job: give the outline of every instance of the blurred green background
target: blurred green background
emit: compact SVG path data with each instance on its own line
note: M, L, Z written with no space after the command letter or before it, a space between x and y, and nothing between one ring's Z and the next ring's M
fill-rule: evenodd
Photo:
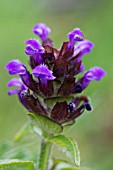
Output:
M113 109L112 105L113 101L113 1L111 0L63 0L17 0L19 1L11 0L10 1L4 0L0 0L0 66L0 81L1 86L0 91L0 143L6 140L12 140L16 132L28 119L26 115L26 111L21 105L18 101L17 96L9 97L7 94L8 88L5 86L11 77L4 68L7 62L13 59L19 59L23 62L28 65L28 57L24 53L25 46L24 43L27 39L36 37L32 32L31 28L35 25L40 22L44 22L52 29L52 33L50 36L53 40L56 47L59 48L62 42L67 40L67 33L76 27L80 27L84 34L85 34L85 38L91 40L95 44L95 48L93 50L91 54L84 56L83 61L87 70L91 67L96 66L100 66L107 72L107 76L103 78L101 82L95 82L91 83L88 89L84 91L84 94L90 96L94 110L90 113L86 111L83 116L78 119L75 125L68 130L67 134L77 140L81 153L81 165L87 167L91 167L92 169L99 170L113 169Z

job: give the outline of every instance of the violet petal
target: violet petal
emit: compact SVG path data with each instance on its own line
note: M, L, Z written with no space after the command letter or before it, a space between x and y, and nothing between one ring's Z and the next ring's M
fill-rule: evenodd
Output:
M33 69L32 73L37 77L41 78L45 78L49 80L53 80L56 78L52 75L52 71L48 69L49 68L45 65L42 64L38 66Z
M42 83L46 85L47 85L47 80L53 80L56 78L51 74L54 73L50 70L49 69L46 65L41 64L41 65L38 66L34 68L32 72L35 76L40 78L41 82Z
M102 68L98 67L94 67L90 69L91 70L86 71L82 80L83 82L82 83L83 87L82 85L83 89L86 88L91 81L98 81L102 79L102 77L106 76L106 73Z
M28 40L24 43L27 44L25 52L28 56L29 55L40 54L44 53L44 48L39 44L38 40L34 39L29 39L31 40Z
M75 29L68 33L67 35L69 39L68 48L73 48L76 42L78 41L78 42L83 40L84 39L84 35L80 30L79 28L75 28Z
M10 80L7 85L9 87L15 86L19 88L17 89L16 89L8 91L8 94L11 95L15 94L19 94L20 91L24 90L28 89L27 88L23 83L21 79L17 78L14 78Z
M51 29L44 24L42 23L41 23L37 24L37 25L32 28L34 29L32 29L35 34L40 37L42 41L44 41L48 38L48 34L52 33L51 32Z
M73 56L77 56L78 54L77 61L77 62L81 61L82 58L84 54L92 52L91 51L91 50L94 46L95 45L91 42L87 40L85 40L81 42L76 45L75 47Z
M26 74L26 66L23 64L18 60L13 60L9 62L5 67L5 69L9 71L9 74L13 75L17 74L22 75Z

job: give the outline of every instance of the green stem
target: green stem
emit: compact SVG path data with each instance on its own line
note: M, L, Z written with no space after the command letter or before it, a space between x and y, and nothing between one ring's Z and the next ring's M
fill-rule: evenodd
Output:
M39 170L48 170L48 164L50 155L51 147L51 143L48 142L44 139L43 138L41 145L41 149L39 161Z

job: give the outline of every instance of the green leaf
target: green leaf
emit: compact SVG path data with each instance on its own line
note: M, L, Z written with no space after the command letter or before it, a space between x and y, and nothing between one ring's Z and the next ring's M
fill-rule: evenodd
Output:
M53 165L51 169L58 170L62 170L62 168L67 169L67 168L71 170L73 168L72 165L68 164L66 161L55 159L57 160L53 160ZM74 167L76 168L78 167ZM76 170L78 169L74 169Z
M57 165L55 169L56 170L80 170L80 169L76 167L72 167L71 165L68 165L64 163Z
M59 136L55 136L48 138L48 141L56 145L61 148L61 151L65 152L67 156L71 159L72 163L73 163L77 166L80 166L80 153L77 145L76 142L75 142L70 138L67 137L63 135L57 135Z
M33 128L35 131L36 132L41 135L41 132L43 136L46 137L47 137L54 134L60 134L63 130L62 126L59 124L53 121L48 118L37 114L37 115L32 113L28 113L28 114L32 120L33 124Z
M54 170L92 170L88 168L80 168L68 166L69 167L60 167L60 166ZM63 164L62 166L64 166Z
M91 169L83 168L78 168L69 166L67 167L60 167L60 166L54 170L89 170ZM63 164L62 166L64 166Z
M29 170L35 170L34 166L34 162L32 161L22 161L17 159L14 159L10 160L0 160L0 168L4 168L13 167L24 167L28 169Z
M64 160L55 159L57 160L53 160L53 165L51 169L58 170L92 170L88 168L78 167L73 166L68 163L66 162L68 161L62 161Z

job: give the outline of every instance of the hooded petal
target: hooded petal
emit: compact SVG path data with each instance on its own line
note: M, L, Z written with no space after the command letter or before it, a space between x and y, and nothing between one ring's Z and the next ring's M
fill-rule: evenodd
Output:
M94 47L94 44L88 40L84 40L84 41L78 43L75 47L73 56L77 56L77 62L81 61L81 60L84 54L89 53L90 53L92 48ZM78 56L77 56L78 55Z
M44 53L44 48L39 44L38 40L34 39L29 39L31 40L28 40L24 43L27 44L25 52L28 56L29 55L40 54Z
M23 64L18 60L13 60L9 62L5 67L5 69L9 71L9 74L13 75L17 74L22 75L26 74L26 66Z
M42 84L47 86L47 80L53 80L56 78L51 74L54 73L50 70L49 69L46 65L41 64L41 65L38 66L33 69L32 73L37 77L39 77L39 79L40 79Z
M86 71L83 78L82 79L82 85L83 89L86 88L91 81L98 81L102 79L102 77L106 76L106 73L102 68L98 67L94 67L90 69L91 70Z
M36 93L36 86L35 82L32 77L32 76L28 71L25 65L23 64L18 60L13 60L11 61L7 64L5 68L9 71L9 74L14 75L16 74L20 76L25 85L30 88L30 89L35 91Z
M91 81L93 80L97 81L101 80L102 77L106 75L106 73L102 68L98 67L94 67L89 70L85 72L84 79Z
M41 64L41 65L38 66L34 68L32 72L35 76L43 79L44 78L48 79L49 80L53 80L56 78L52 75L52 71L50 70L49 69L46 65Z
M40 37L42 41L44 41L48 38L48 34L52 33L51 32L51 29L44 24L42 23L41 23L37 24L37 25L32 28L34 29L32 29L35 34Z
M9 87L16 86L21 88L21 87L23 84L21 79L17 78L14 78L10 80L7 85Z
M78 41L82 41L84 39L84 35L80 30L79 28L75 28L73 31L69 32L67 36L68 36L69 39L68 48L73 48L76 42Z
M9 87L15 86L18 88L13 90L8 91L8 93L9 95L18 94L20 93L20 91L28 89L27 88L23 83L21 79L17 78L14 78L10 80L7 85Z

